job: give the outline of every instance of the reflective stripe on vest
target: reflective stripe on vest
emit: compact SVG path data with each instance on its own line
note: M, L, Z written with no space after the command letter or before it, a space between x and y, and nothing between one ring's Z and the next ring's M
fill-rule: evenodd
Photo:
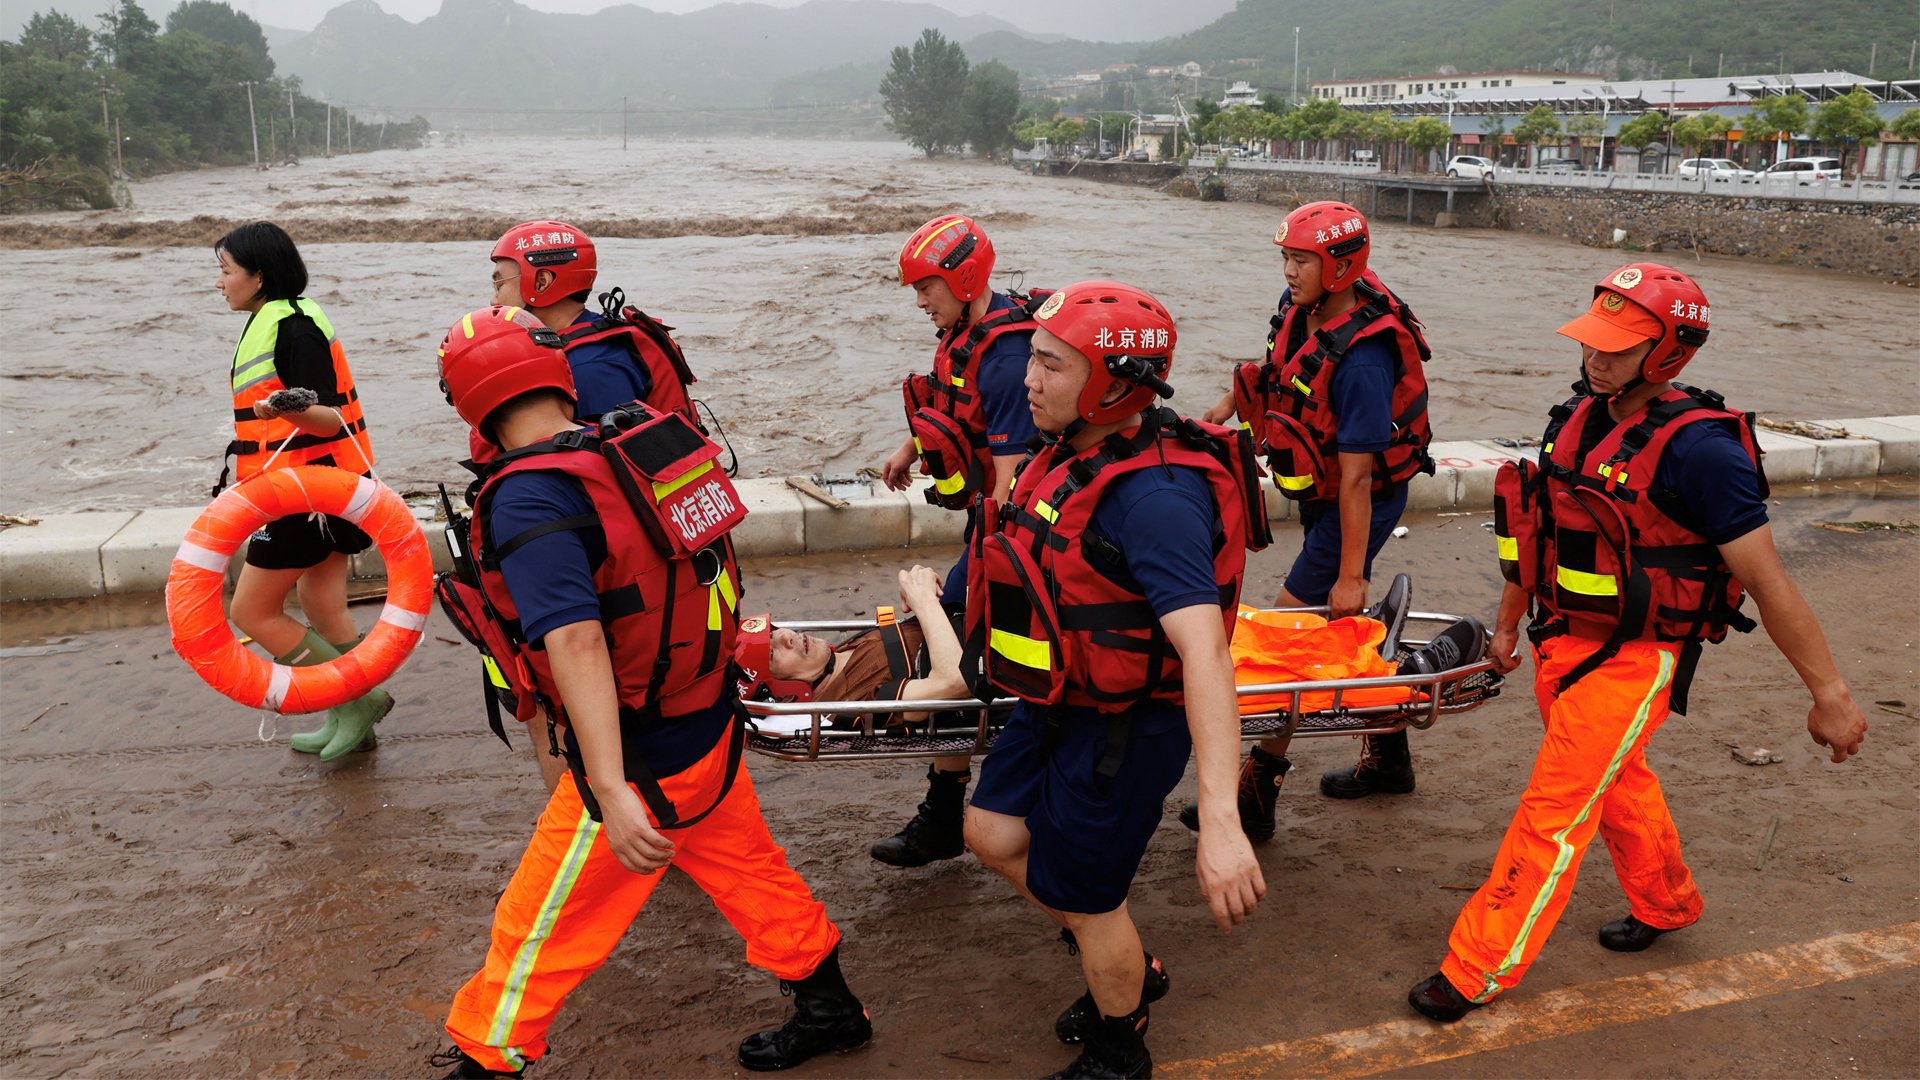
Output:
M1618 584L1615 576L1590 573L1561 566L1556 569L1556 581L1560 587L1579 594L1598 597L1618 596ZM1507 544L1512 545L1513 541L1508 539ZM1513 557L1517 557L1517 546Z

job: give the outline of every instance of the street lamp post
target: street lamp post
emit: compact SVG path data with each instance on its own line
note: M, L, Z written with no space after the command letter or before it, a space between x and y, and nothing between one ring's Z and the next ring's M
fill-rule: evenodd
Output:
M1300 27L1296 26L1294 30L1295 45L1292 84L1289 99L1289 105L1298 105L1299 61L1300 37Z

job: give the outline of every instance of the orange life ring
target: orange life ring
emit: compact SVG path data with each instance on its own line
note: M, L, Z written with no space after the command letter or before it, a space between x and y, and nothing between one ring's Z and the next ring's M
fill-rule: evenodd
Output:
M352 700L394 675L420 640L429 614L433 569L425 535L406 503L385 484L330 466L300 466L265 471L225 491L193 522L172 563L165 593L173 648L210 686L241 704L287 713L317 712ZM231 557L244 539L268 522L291 514L324 513L349 520L369 534L386 562L389 584L387 601L375 626L361 643L338 659L316 666L296 668L274 663L245 648L235 637L223 605L223 587Z

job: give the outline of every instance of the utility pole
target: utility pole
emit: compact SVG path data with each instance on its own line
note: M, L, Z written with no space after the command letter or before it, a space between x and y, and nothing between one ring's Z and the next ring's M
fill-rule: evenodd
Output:
M257 116L256 116L252 91L254 81L246 81L239 84L246 88L248 98L250 125L252 133L253 155L256 169L261 169L261 163L258 142Z
M1877 41L1870 45L1870 56L1868 73L1871 77L1874 73L1877 56Z
M623 95L622 102L622 147L624 153L628 148L628 97Z
M120 133L120 122L117 116L114 120L113 133L117 171L121 176L125 176L123 149L123 140Z
M326 143L325 156L329 158L332 156L331 149L331 112L330 101L323 99L323 103L326 109Z
M293 156L296 152L295 148L297 144L295 138L297 123L295 112L294 89L289 85L286 90L290 122L289 139L289 156Z
M1289 105L1298 106L1299 66L1300 27L1296 26L1294 30L1295 43L1292 86L1290 92Z
M1719 59L1716 71L1716 78L1721 78L1724 74L1724 51L1719 54Z

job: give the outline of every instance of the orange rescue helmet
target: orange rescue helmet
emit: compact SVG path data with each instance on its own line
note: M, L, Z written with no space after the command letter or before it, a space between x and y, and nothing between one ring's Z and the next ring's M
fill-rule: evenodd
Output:
M573 226L557 221L526 221L508 230L493 247L490 259L512 259L520 269L519 293L528 307L545 307L571 295L591 290L597 274L597 256L591 239ZM539 270L551 270L554 276L545 289L535 288Z
M1077 401L1078 416L1088 424L1108 424L1142 410L1157 397L1172 397L1173 390L1165 381L1170 368L1177 337L1173 316L1152 295L1136 287L1115 281L1097 280L1072 284L1050 295L1035 314L1040 327L1083 354L1090 361L1090 376ZM1100 404L1115 383L1129 384L1132 390L1110 404Z
M988 237L972 219L958 215L943 215L924 224L911 235L901 249L898 259L901 285L910 285L929 276L937 276L944 280L955 297L962 303L969 303L987 289L995 261L994 247Z
M1275 233L1274 244L1283 248L1317 253L1321 260L1321 288L1328 293L1338 292L1351 286L1367 270L1370 247L1370 230L1364 215L1351 205L1331 200L1307 203L1291 212ZM1344 273L1337 268L1342 259L1349 261Z
M448 402L471 427L492 441L486 422L492 412L513 398L536 389L550 389L562 393L571 401L578 400L572 374L560 337L526 310L516 307L494 306L470 312L450 328L438 349L440 386Z

